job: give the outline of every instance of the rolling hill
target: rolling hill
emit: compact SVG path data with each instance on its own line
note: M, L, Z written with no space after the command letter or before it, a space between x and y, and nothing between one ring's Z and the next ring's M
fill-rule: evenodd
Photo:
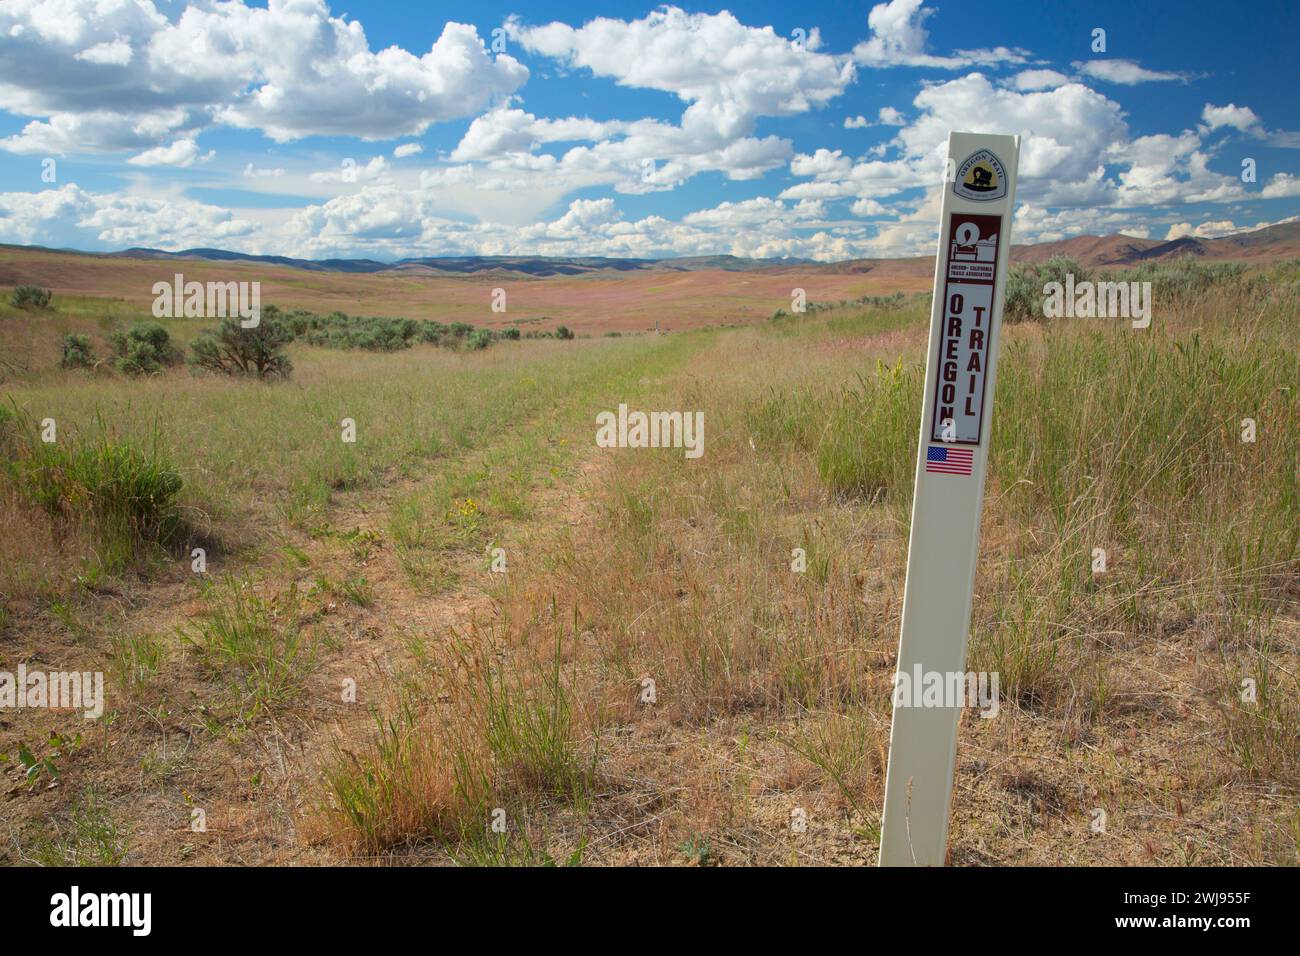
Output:
M905 259L862 259L828 263L796 258L760 259L723 255L664 258L497 256L420 257L387 262L370 259L335 258L315 260L269 255L258 255L211 248L196 248L173 252L148 248L134 248L112 253L85 253L74 250L0 244L0 250L66 254L107 259L225 262L287 267L306 271L357 274L384 273L474 275L497 272L539 277L574 276L603 272L694 271L752 272L786 270L814 271L841 274L874 272L881 275L914 275L917 263L932 263L930 256ZM1104 236L1085 235L1046 243L1013 245L1013 262L1042 262L1055 256L1068 256L1088 267L1127 266L1150 260L1189 255L1215 260L1248 259L1269 261L1300 256L1300 222L1289 222L1220 238L1185 237L1164 241L1115 234Z
M153 300L152 285L179 272L196 281L260 281L263 301L288 308L461 321L497 327L552 328L561 323L585 333L695 327L756 321L790 305L793 289L802 288L810 302L832 302L865 296L930 290L934 268L932 257L851 260L835 263L714 256L665 259L621 259L602 257L482 257L414 258L388 263L367 259L308 260L204 248L173 252L139 248L104 254L0 244L0 287L34 283L62 295L117 298L147 311ZM1083 236L1043 244L1013 246L1013 262L1040 262L1066 254L1087 268L1121 268L1147 261L1190 255L1209 260L1237 260L1259 264L1300 256L1300 221L1217 239L1182 238L1166 242L1122 236ZM508 312L493 313L489 305L495 288L508 290Z
M1162 241L1117 235L1103 236L1085 236L1034 245L1013 246L1013 261L1040 263L1056 255L1068 256L1088 267L1129 266L1146 261L1191 256L1218 261L1237 260L1270 261L1300 257L1300 222L1287 222L1222 238L1202 238L1184 237L1168 241Z

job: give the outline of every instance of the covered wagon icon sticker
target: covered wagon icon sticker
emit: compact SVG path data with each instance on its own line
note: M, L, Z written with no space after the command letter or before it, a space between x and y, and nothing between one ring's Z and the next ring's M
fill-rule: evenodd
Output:
M954 191L958 196L975 201L990 201L1002 198L1006 195L1006 178L1002 162L988 149L981 149L971 155L957 167L954 184Z

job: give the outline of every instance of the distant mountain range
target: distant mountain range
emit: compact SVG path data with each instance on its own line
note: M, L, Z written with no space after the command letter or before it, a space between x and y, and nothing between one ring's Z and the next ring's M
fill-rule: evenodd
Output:
M1088 267L1129 266L1148 261L1190 256L1212 260L1251 260L1268 261L1300 257L1300 222L1288 222L1220 238L1201 239L1189 237L1163 241L1117 235L1103 236L1082 236L1060 241L1013 247L1012 255L1013 261L1038 263L1058 255L1067 256Z
M846 274L872 272L883 275L927 272L932 270L932 258L848 260L829 264L798 258L764 259L725 255L654 259L645 258L508 256L493 257L481 256L408 258L389 263L368 259L335 259L312 260L270 255L255 255L210 248L197 248L176 252L134 247L125 251L93 255L103 258L192 261L232 261L281 266L309 271L358 274L395 273L434 275L510 272L540 277L569 276L600 272L638 272L650 270L689 272L712 270L748 272L794 269ZM1182 238L1164 241L1116 235L1080 237L1031 245L1013 245L1012 261L1038 263L1058 255L1068 256L1086 267L1125 267L1147 261L1192 256L1212 260L1272 261L1300 256L1300 222L1289 222L1221 238ZM55 252L75 251L9 246Z
M630 271L661 269L676 271L696 271L712 269L731 271L750 271L776 266L792 266L812 264L812 259L754 259L727 255L658 259L595 257L478 256L409 258L390 263L367 259L338 259L310 260L276 256L253 255L217 249L202 248L173 252L144 248L131 248L108 256L145 259L210 260L217 261L230 260L279 265L314 271L358 273L399 272L472 274L497 270L523 273L540 277L580 274L605 270Z

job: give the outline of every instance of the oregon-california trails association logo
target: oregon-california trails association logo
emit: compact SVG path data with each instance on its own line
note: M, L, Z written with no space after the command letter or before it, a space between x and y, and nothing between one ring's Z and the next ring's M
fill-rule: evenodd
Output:
M958 196L975 201L990 201L1002 198L1006 195L1006 176L1003 165L996 155L986 149L981 149L970 155L957 169L954 179L954 191Z

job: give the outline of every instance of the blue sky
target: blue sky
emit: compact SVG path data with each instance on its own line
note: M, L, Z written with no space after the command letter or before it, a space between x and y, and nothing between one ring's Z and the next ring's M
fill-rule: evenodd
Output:
M932 251L945 137L951 128L1020 133L1023 138L1015 237L1019 243L1117 231L1157 239L1223 235L1293 218L1300 209L1300 125L1293 39L1300 34L1300 4L1259 2L1227 17L1222 3L981 4L898 0L877 4L751 2L730 4L336 2L296 0L173 3L142 0L6 0L0 7L0 241L95 250L208 246L305 257L500 254L663 256L723 253L834 259L926 253Z

